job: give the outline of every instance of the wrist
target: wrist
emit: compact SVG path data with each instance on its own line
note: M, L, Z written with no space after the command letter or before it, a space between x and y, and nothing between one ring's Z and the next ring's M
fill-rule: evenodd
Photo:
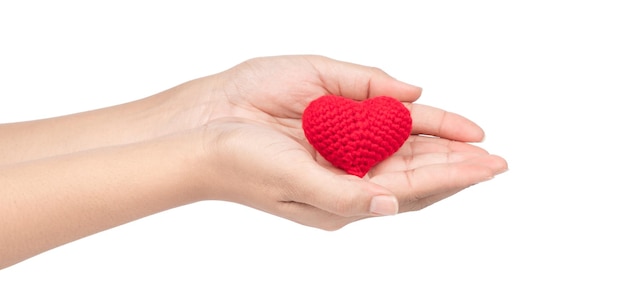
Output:
M152 138L168 135L183 131L191 130L205 125L214 118L225 116L227 112L226 105L222 102L219 84L220 80L217 75L204 77L189 81L149 97L136 102L145 104L139 108L147 108L151 110L147 112L148 119L151 129L149 132Z

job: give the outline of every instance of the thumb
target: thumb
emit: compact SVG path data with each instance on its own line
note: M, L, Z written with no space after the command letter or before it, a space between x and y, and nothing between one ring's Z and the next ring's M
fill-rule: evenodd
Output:
M382 70L378 68L340 61L320 56L309 56L309 61L311 62L324 78L324 84L331 94L339 95L358 100L363 100L383 95L393 97L403 102L413 102L419 98L422 92L421 88L398 80L392 77Z
M308 172L305 172L306 176L299 176L298 179L301 192L294 196L298 197L296 200L337 215L345 217L372 216L393 215L398 213L399 207L398 200L389 190L382 186L365 180L356 176L350 175L336 174L325 169L320 166L315 162Z

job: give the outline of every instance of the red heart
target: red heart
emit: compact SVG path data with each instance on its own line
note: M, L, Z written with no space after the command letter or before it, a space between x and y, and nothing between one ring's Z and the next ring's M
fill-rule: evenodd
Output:
M311 102L303 112L302 125L306 138L321 155L333 165L344 170L350 174L362 177L375 165L390 156L398 150L410 135L411 131L412 120L409 111L402 103L391 97L382 96L369 99L361 102L352 100L341 96L325 95Z

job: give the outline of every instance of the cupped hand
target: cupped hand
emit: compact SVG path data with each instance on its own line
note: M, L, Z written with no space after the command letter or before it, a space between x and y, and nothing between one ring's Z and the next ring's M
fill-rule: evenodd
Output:
M211 84L211 96L204 113L204 144L209 171L206 177L208 198L237 202L307 225L329 230L337 229L354 221L369 217L418 210L475 184L492 178L507 169L505 160L467 142L481 141L484 135L481 127L461 116L435 108L413 103L421 94L421 89L394 79L379 69L337 61L319 56L284 56L252 59L219 74L197 81ZM339 95L358 100L384 95L394 97L406 104L412 114L413 124L412 135L397 153L376 166L363 178L349 175L329 164L309 145L301 128L301 116L304 109L313 99L326 94Z

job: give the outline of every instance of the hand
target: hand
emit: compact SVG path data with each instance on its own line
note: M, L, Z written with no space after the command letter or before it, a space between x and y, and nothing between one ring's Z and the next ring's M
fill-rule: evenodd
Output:
M210 92L222 94L212 96L206 117L206 125L203 130L208 170L205 177L209 198L238 202L303 224L333 231L353 221L369 217L418 210L506 170L506 162L501 158L490 154L478 147L463 143L482 140L484 133L476 124L458 115L434 108L413 103L420 95L422 89L397 81L378 69L340 62L317 56L285 56L250 60L220 74L205 78L204 82L220 88ZM413 134L396 154L374 167L366 177L362 179L345 173L329 164L309 145L302 132L300 119L303 111L310 101L324 94L334 94L361 100L381 95L393 96L406 103L413 116Z
M340 62L317 56L288 56L253 59L221 73L192 81L147 98L116 106L49 119L0 125L0 160L0 223L0 247L7 248L0 250L0 269L57 246L158 212L205 199L219 199L241 203L306 225L333 230L360 219L420 209L481 181L489 179L506 169L506 161L466 142L480 141L484 134L477 125L458 115L414 103L421 93L420 88L397 81L378 69ZM360 100L381 95L393 96L406 104L413 116L413 134L397 153L373 168L365 178L349 175L326 162L308 143L301 128L301 114L310 101L324 94L340 95Z

